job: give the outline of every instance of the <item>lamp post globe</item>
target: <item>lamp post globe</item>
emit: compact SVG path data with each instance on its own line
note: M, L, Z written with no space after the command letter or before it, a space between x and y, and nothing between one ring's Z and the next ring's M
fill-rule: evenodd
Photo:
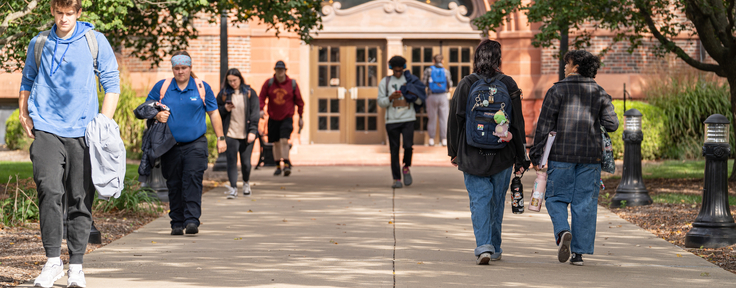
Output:
M703 153L706 159L704 177L704 185L701 210L692 225L692 229L686 234L685 243L686 248L717 248L736 244L736 224L729 208L728 197L728 171L727 162L731 152L729 141L729 127L730 123L724 115L714 114L705 120L705 135Z
M642 122L642 113L636 109L630 109L623 114L625 119L623 135L624 147L624 155L623 172L621 181L611 202L610 208L618 208L624 206L638 206L649 205L653 202L645 186L642 178L641 157L641 142L643 141Z

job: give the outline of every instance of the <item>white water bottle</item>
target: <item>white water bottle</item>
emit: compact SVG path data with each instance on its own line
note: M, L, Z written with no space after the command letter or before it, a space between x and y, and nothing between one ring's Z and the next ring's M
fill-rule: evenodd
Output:
M546 171L536 171L537 177L535 180L529 205L528 210L538 212L540 211L544 197L546 187L547 175Z

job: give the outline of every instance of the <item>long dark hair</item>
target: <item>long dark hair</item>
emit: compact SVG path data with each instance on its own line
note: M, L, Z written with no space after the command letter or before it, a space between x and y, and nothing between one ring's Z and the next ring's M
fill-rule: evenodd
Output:
M501 44L495 40L486 39L479 44L475 50L473 67L474 73L478 74L485 77L492 77L499 73L503 73L500 71L501 61Z
M226 73L225 77L222 81L222 87L221 91L223 91L226 93L223 93L223 97L226 97L226 96L234 93L236 88L237 89L241 89L241 93L245 93L244 89L243 88L245 84L244 78L239 70L235 68L230 68ZM227 77L231 75L239 78L241 82L240 83L240 87L231 87L227 80Z

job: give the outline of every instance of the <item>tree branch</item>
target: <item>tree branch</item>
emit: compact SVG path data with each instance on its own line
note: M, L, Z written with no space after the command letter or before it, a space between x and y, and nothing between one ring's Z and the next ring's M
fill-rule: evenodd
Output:
M728 5L727 10L727 14L728 26L725 30L730 34L728 35L733 35L734 21L734 7L736 4L736 0L731 0ZM731 37L732 39L733 41L733 37Z
M8 14L0 25L0 36L3 35L9 26L9 22L27 15L31 13L33 9L35 9L38 3L38 0L32 0L23 10Z
M725 77L725 71L718 65L704 63L696 60L691 57L681 48L661 34L661 33L656 26L649 11L649 7L645 6L641 1L635 1L635 4L640 14L645 21L651 33L662 45L667 50L674 53L689 65L697 69L705 71L714 72L721 77Z
M6 38L0 39L0 47L2 47L9 43L10 43L19 38L29 33L29 31L22 31L10 36ZM40 31L43 31L53 26L54 22L50 20L50 22L36 28Z

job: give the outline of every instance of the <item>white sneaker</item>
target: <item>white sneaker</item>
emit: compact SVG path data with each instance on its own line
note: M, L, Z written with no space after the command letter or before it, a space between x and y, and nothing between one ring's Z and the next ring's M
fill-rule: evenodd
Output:
M446 139L443 139L441 140L442 146L447 146L447 140Z
M84 273L81 269L75 270L69 269L68 272L67 287L86 287L86 282L85 278Z
M251 196L251 189L249 183L244 183L243 186L243 195L246 196Z
M234 199L238 196L237 189L232 187L229 187L230 191L226 198L229 199Z
M53 287L54 282L62 278L64 273L63 268L63 263L61 260L57 263L51 263L47 262L44 266L40 275L35 279L34 283L34 287L44 287L46 288Z
M224 186L221 186L227 189L224 192L225 195L231 194L233 189L230 185L229 182L222 185Z
M432 139L431 137L428 141L428 145L430 146L434 146L435 145L433 137Z

